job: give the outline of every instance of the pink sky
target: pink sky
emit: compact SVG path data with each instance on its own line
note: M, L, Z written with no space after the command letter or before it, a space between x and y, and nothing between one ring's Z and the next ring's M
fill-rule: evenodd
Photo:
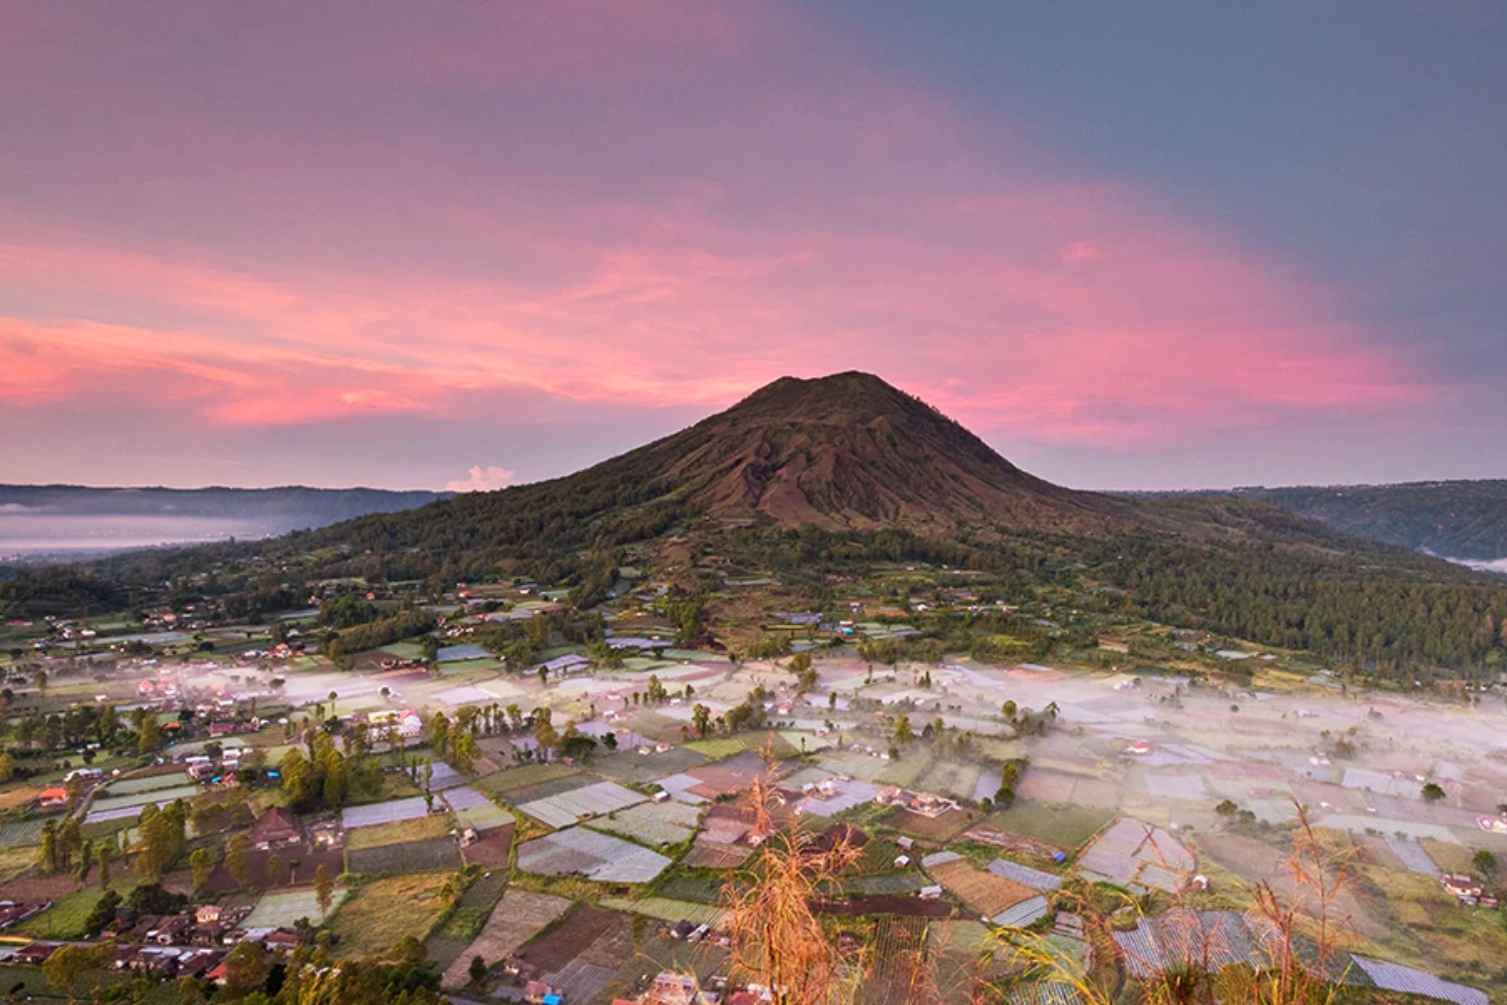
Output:
M0 158L0 418L12 432L4 481L489 487L563 473L721 408L774 377L863 368L920 395L974 428L1009 457L1076 485L1201 484L1238 468L1209 462L1216 452L1274 437L1301 454L1302 464L1237 480L1294 481L1324 469L1307 428L1348 444L1362 430L1416 430L1456 399L1405 340L1377 336L1357 286L1325 281L1231 223L1112 170L1060 169L1061 155L1001 114L980 122L944 88L864 59L849 38L790 10L737 5L552 5L549 17L478 5L424 15L398 5L353 18L291 6L208 5L162 30L105 5L86 13L24 8L11 100L25 140ZM1088 466L1109 452L1144 465Z

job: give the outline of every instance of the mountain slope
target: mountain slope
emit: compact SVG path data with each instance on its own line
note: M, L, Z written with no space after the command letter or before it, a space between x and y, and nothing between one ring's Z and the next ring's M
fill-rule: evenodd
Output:
M405 512L372 515L242 549L241 553L290 556L333 551L384 575L413 577L443 569L461 575L524 568L544 579L578 575L585 553L682 531L706 534L745 527L782 529L813 528L833 532L903 531L934 540L1042 535L1079 540L1147 535L1194 543L1260 541L1335 553L1373 549L1263 503L1226 496L1152 501L1077 491L1050 484L1019 469L959 424L914 397L869 374L850 372L809 380L782 378L691 427L568 476L491 492L460 495Z
M732 408L621 459L663 471L664 479L693 510L717 517L763 519L785 527L813 525L829 529L869 529L877 527L947 528L965 524L1000 524L1015 529L1100 531L1126 518L1130 508L1108 497L1060 488L1021 471L956 422L872 375L850 372L812 380L783 378L765 386Z

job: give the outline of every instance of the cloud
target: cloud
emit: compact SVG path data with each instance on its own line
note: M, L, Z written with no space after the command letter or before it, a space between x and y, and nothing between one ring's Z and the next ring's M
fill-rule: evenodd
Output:
M499 466L491 465L486 466L474 465L469 468L467 479L447 482L445 488L452 492L479 492L495 491L505 487L512 483L516 474L513 470Z
M612 4L520 19L498 6L445 25L362 17L358 28L420 55L394 70L382 44L344 44L339 33L277 38L277 19L255 19L256 46L236 32L201 31L178 44L233 39L238 71L204 82L172 76L215 60L159 60L167 77L145 76L89 18L60 65L43 46L32 74L104 74L99 90L46 87L48 117L29 133L27 174L0 163L0 187L35 199L0 203L0 410L22 418L52 453L84 432L83 403L110 399L113 428L152 422L245 443L260 430L385 432L365 462L381 478L434 429L464 424L488 439L455 448L431 483L496 443L530 477L546 474L499 436L522 428L494 404L520 398L572 405L579 416L627 408L600 442L643 432L648 414L674 406L712 412L772 378L859 368L876 372L1000 440L1076 446L1170 447L1325 417L1404 412L1439 395L1408 354L1357 324L1344 291L1324 288L1213 220L1198 218L1117 179L1041 171L1044 155L928 90L844 60L845 48L791 13L653 4L653 18ZM247 448L248 478L316 477ZM453 490L500 488L514 472L477 465ZM277 101L264 92L293 80L300 101ZM88 156L69 156L73 137L87 137ZM54 174L68 183L47 201Z

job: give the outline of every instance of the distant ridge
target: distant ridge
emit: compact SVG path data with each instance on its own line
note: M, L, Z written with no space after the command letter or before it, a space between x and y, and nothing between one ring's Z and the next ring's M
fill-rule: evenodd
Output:
M1252 486L1235 488L1226 493L1157 493L1145 495L1231 495L1263 502L1325 525L1341 533L1454 559L1486 562L1507 559L1507 479L1419 481L1403 483L1276 487Z

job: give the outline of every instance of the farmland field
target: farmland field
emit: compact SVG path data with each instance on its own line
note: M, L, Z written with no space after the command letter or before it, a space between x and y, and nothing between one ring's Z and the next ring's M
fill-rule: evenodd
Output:
M443 889L449 878L449 873L435 872L401 875L379 879L359 886L335 915L331 927L338 940L335 955L346 958L381 955L407 936L423 939L436 921L449 905Z
M521 844L518 849L517 864L520 870L537 874L558 876L577 875L599 882L642 883L651 881L670 865L670 860L664 856L616 837L578 827L570 827Z
M182 772L174 772L143 777L121 779L110 783L105 794L110 797L143 793L163 789L192 785L188 775Z
M245 928L270 927L292 927L299 918L306 918L316 924L324 921L314 887L305 887L280 891L266 894L259 899L252 912L242 923ZM350 894L346 887L337 884L333 891L331 912L337 911Z
M523 787L571 776L579 773L579 768L555 762L542 764L530 764L509 768L494 774L483 777L476 782L477 787L495 795L501 795Z
M1008 809L997 811L980 821L980 825L1003 831L1025 835L1058 847L1070 853L1081 846L1112 818L1113 811L1073 804L1048 804L1020 801Z
M592 821L592 827L615 833L649 845L677 844L693 837L700 813L695 807L679 803L643 803Z
M972 800L981 770L981 765L947 760L934 761L915 783L915 787L926 792L935 793L966 800Z
M429 814L424 798L416 796L379 803L348 807L342 813L342 826L347 830L420 818Z
M668 922L690 921L696 924L715 924L725 912L711 904L683 901L660 897L647 897L636 900L621 898L604 898L601 902L603 906L649 917Z
M978 868L966 860L959 859L945 864L929 867L928 871L932 877L973 911L984 916L994 916L1011 906L1036 895L1036 891L1021 884Z
M451 830L452 824L447 815L438 813L355 829L349 832L346 846L348 850L354 851L394 844L421 841L443 836Z
M936 817L929 817L897 807L882 818L884 823L908 835L925 841L944 842L951 840L968 827L974 818L973 814L965 810L951 810Z
M521 945L546 926L561 918L572 904L563 898L510 887L503 895L476 938L459 955L446 970L443 982L446 987L462 987L467 981L466 968L473 956L479 955L488 962L495 962L511 954Z

